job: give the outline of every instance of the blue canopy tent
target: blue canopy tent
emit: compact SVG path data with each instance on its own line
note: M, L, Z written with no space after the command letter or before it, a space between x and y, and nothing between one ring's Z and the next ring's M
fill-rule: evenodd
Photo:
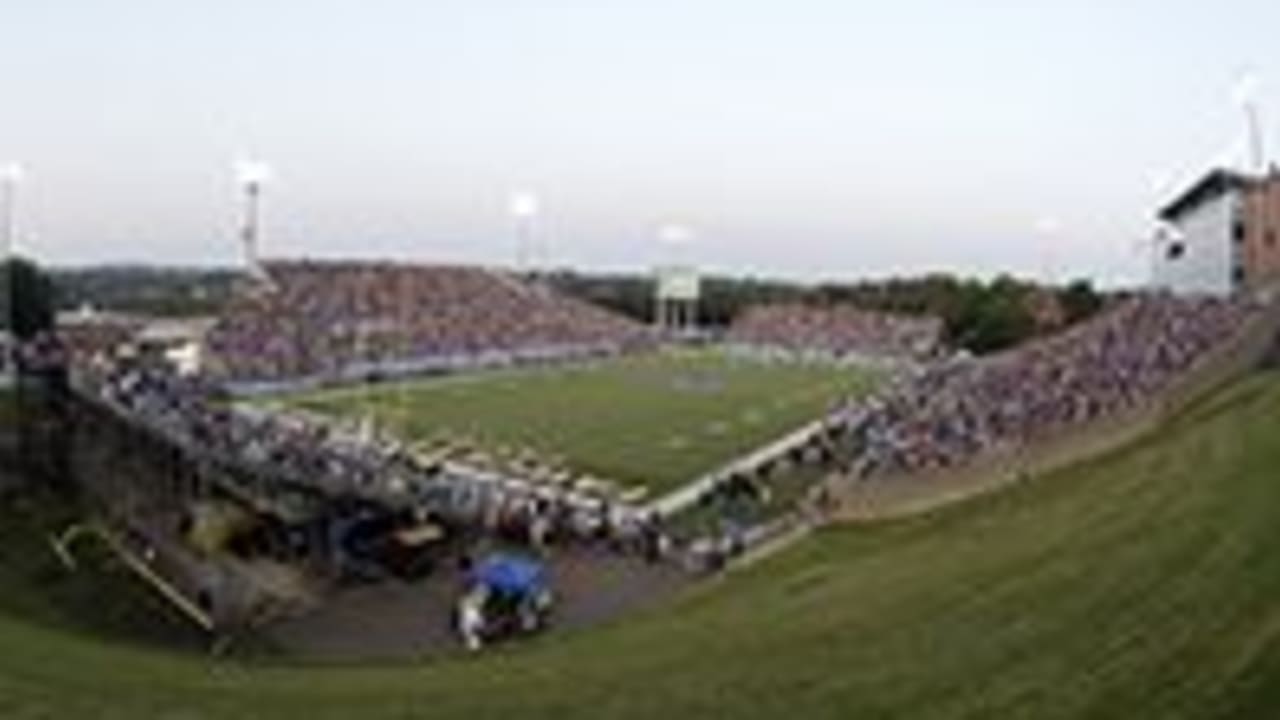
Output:
M546 570L542 563L527 558L505 554L495 554L484 559L474 570L473 577L475 582L499 593L522 596L535 594L546 586Z

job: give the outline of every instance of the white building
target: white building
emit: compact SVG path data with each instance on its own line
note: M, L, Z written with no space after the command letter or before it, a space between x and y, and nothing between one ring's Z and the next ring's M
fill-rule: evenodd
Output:
M198 317L181 319L171 318L158 318L150 321L136 334L135 341L140 345L160 351L179 373L187 375L199 374L204 368L204 340L215 321L211 318Z
M1250 180L1247 176L1224 170L1215 170L1190 187L1161 210L1159 215L1174 231L1164 233L1153 250L1153 285L1182 294L1228 295L1235 291L1242 280L1243 271L1236 238L1243 236L1245 193Z
M1263 286L1275 280L1280 263L1280 250L1277 246L1276 234L1280 224L1280 177L1273 172L1265 176L1218 169L1207 174L1159 211L1159 218L1166 223L1167 231L1162 233L1153 249L1153 286L1181 294L1230 295Z

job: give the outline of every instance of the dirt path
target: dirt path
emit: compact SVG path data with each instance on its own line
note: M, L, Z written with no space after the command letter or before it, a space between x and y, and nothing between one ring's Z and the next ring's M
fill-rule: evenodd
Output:
M264 632L267 642L287 655L298 659L361 661L430 657L461 650L449 622L453 604L465 585L462 574L447 563L429 577L413 583L390 581L339 590L320 607L304 616L276 623ZM616 617L667 596L694 581L690 575L670 565L650 565L637 558L620 556L602 548L574 546L555 549L548 560L557 603L551 622L551 632L593 625Z

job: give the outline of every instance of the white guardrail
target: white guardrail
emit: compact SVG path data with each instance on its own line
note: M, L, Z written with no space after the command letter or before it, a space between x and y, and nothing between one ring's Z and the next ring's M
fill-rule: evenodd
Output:
M736 473L752 471L798 448L808 445L812 438L828 427L825 416L807 424L716 469L650 502L641 509L642 514L653 513L665 517L679 512L691 506L719 483Z

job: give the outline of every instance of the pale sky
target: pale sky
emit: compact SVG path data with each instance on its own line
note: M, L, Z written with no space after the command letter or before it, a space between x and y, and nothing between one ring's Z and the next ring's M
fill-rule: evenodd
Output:
M236 262L234 160L247 155L270 164L275 176L265 192L264 254L512 262L514 252L511 193L526 190L537 195L536 229L556 263L594 269L647 268L673 254L709 269L815 278L849 278L938 270L1091 276L1107 283L1139 277L1148 264L1138 243L1156 206L1210 164L1243 160L1244 116L1231 88L1247 69L1261 78L1257 95L1271 148L1279 153L1280 95L1280 4L1269 2L1006 2L806 0L454 1L0 0L0 162L20 161L26 173L17 198L20 247L48 262L144 261L204 264ZM679 249L658 240L660 226L675 223L691 229Z

